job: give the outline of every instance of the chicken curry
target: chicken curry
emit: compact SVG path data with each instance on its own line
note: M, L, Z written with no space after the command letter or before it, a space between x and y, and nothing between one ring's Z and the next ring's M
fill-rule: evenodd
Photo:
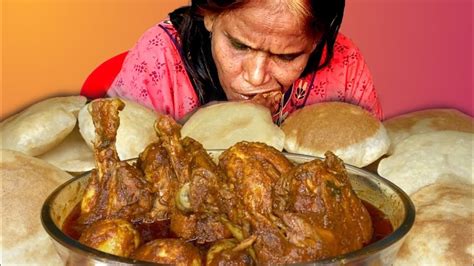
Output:
M118 99L103 99L92 102L89 109L96 129L94 152L97 168L92 171L81 202L65 223L63 230L83 244L105 252L142 261L183 265L219 265L223 264L244 265L270 265L312 261L347 253L361 248L381 235L372 222L384 223L384 233L390 233L390 224L379 211L361 201L351 187L343 162L330 152L326 152L324 161L317 159L297 165L285 157L283 153L263 143L240 142L221 153L216 164L200 143L188 137L181 138L180 132L181 126L168 116L159 116L154 127L160 140L147 146L135 163L130 164L119 159L115 146L117 130L120 124L119 113L124 107L124 103Z

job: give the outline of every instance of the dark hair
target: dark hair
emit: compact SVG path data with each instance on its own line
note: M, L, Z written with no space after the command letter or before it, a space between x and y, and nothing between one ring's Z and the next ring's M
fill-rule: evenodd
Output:
M245 4L249 0L193 0L190 6L182 7L177 9L169 14L172 23L179 33L182 45L183 58L185 66L189 74L201 104L216 100L225 100L226 96L221 86L219 81L215 64L212 57L210 39L210 33L205 29L202 11L208 11L212 13L219 13L240 7ZM320 40L316 48L310 56L308 63L302 75L315 71L327 65L332 58L334 45L342 21L345 3L345 0L310 0L309 3L312 13L312 17L309 22L310 28L315 34L321 36ZM326 47L326 55L323 62L321 63L323 52Z

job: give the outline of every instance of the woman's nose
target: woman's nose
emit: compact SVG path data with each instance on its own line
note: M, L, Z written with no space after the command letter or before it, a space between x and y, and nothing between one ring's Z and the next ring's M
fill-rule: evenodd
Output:
M260 54L255 54L251 55L245 60L243 68L243 76L244 80L254 86L258 86L262 85L266 83L270 80L270 75L268 67L268 56L262 53L258 53Z

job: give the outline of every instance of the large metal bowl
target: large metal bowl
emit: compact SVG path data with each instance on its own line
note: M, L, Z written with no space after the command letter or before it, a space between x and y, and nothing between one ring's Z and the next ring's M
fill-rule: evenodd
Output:
M407 194L391 182L375 174L353 166L345 164L349 174L351 183L358 196L362 199L376 207L387 215L394 229L393 233L359 250L335 257L310 263L310 264L333 265L388 265L392 264L405 237L413 225L415 217L415 208ZM76 265L126 265L144 263L135 260L111 255L88 247L69 237L60 230L67 216L80 201L90 174L86 173L70 180L58 187L46 200L42 208L41 218L44 228L51 237L58 252L65 264ZM285 153L290 160L298 163L307 162L317 157ZM215 159L221 151L209 151Z

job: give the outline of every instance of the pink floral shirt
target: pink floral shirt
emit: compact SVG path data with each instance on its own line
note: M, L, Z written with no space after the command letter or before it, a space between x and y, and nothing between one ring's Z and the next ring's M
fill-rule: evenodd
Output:
M199 107L199 100L182 61L180 43L177 31L169 21L163 21L147 31L129 52L118 75L107 92L109 96L117 96L132 100L142 104L159 112L171 115L177 120ZM349 39L340 33L336 40L333 57L330 64L314 73L306 75L295 81L291 89L287 91L283 99L279 110L273 114L274 121L280 124L290 113L303 106L320 102L335 101L341 101L355 104L364 108L382 120L383 114L374 86L371 75L359 51Z

